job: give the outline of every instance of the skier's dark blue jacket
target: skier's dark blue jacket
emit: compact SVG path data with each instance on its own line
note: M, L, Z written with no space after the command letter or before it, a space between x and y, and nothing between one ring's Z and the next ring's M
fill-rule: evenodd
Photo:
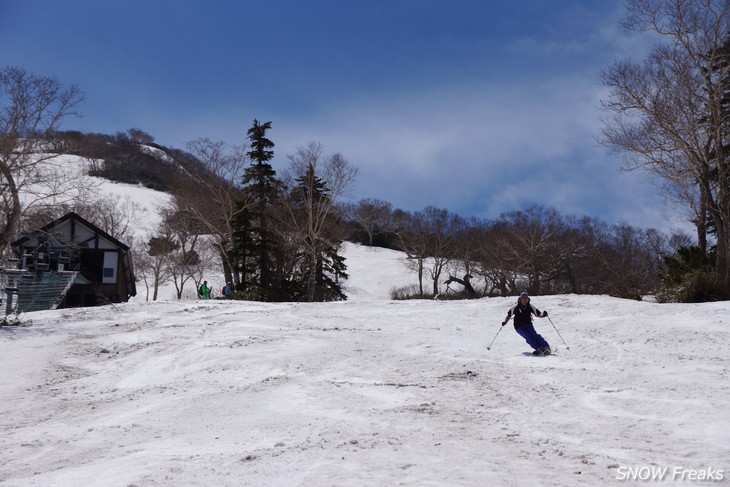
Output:
M514 327L519 328L532 323L532 315L538 316L542 313L537 308L528 301L528 305L517 304L508 311L507 320L514 315Z

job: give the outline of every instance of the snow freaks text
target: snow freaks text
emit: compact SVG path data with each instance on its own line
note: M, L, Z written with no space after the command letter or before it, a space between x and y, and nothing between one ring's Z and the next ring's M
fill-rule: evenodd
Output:
M617 469L616 479L619 480L663 481L667 480L676 481L697 481L701 480L718 481L725 479L724 470L716 469L709 467L699 469L680 467L662 467L654 466L626 467L622 466Z

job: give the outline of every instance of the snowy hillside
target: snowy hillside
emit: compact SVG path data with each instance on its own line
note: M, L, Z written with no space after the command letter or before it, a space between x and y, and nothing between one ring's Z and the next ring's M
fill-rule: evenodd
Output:
M514 298L454 302L434 301L391 302L385 299L390 288L413 282L398 253L347 246L350 301L324 304L275 304L211 301L132 303L110 307L42 312L27 315L33 326L0 329L0 366L4 372L0 387L0 486L441 486L608 485L655 470L671 485L727 485L730 467L730 382L729 378L730 304L662 305L601 297L565 296L535 297L532 302L547 311L571 350L564 345L547 319L538 320L535 327L559 350L556 356L534 358L510 325L502 329L489 352L487 348Z
M44 199L44 203L50 205L64 204L73 206L75 198L88 203L100 199L129 201L134 208L132 217L135 225L135 236L143 238L149 235L161 221L159 210L170 202L171 198L169 194L147 188L141 185L136 185L114 182L107 179L88 175L89 170L92 160L84 157L72 155L59 155L43 162L44 171L51 173L63 173L63 178L74 182L76 189L59 194L55 194L54 188L50 188L45 185L37 185L31 184L22 190L19 196L24 205L37 199L39 195L47 194L56 196L48 196Z
M75 178L83 186L89 188L92 192L86 197L93 200L98 198L117 199L130 202L133 206L132 217L134 229L133 234L143 240L149 237L155 230L161 221L159 210L170 203L171 198L169 194L147 188L141 185L136 185L114 182L107 179L88 175L89 167L89 160L83 157L71 155L60 155L54 159L55 163L63 167L65 171L77 174Z

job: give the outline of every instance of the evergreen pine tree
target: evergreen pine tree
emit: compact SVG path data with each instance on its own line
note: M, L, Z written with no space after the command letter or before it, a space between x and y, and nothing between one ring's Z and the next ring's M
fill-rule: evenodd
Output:
M261 123L256 119L247 133L251 148L247 153L251 160L251 166L245 170L243 180L247 210L243 212L237 222L238 230L235 234L236 247L243 263L242 273L246 282L242 287L247 291L252 284L260 287L260 293L253 293L256 298L267 300L275 299L274 264L272 256L275 252L275 239L269 228L269 213L271 208L280 198L282 183L276 177L276 173L269 162L273 157L274 143L266 137L266 133L271 127L271 122Z

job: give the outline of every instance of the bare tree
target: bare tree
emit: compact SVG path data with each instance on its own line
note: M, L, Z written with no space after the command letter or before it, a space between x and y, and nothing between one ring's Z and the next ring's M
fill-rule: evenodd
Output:
M249 162L245 146L230 146L222 142L214 142L206 138L201 138L188 143L187 148L203 165L198 171L193 168L182 178L175 191L175 197L179 208L189 211L192 215L212 238L212 244L217 250L221 258L227 281L238 287L241 282L240 270L242 267L239 256L235 253L232 245L237 217L246 211L247 206L241 186L244 172Z
M134 142L140 144L150 144L154 142L154 137L146 132L145 132L140 129L136 128L132 128L127 131L128 137Z
M51 78L36 76L18 67L9 67L0 71L0 193L0 212L3 216L0 222L0 254L4 251L16 235L21 219L50 200L64 194L73 186L66 172L61 168L55 154L45 153L45 144L67 116L77 115L74 108L85 99L77 87L64 88L59 82Z
M536 204L524 211L509 212L500 216L500 220L506 224L506 240L501 247L511 264L512 269L518 273L527 277L527 290L531 293L540 294L543 283L555 278L556 264L559 260L555 240L560 220L558 213L553 209L547 209Z
M350 206L349 213L351 220L358 224L368 236L368 245L372 247L375 236L383 232L392 231L392 212L393 212L391 203L385 201L374 199L362 199L356 204Z
M152 300L157 301L160 286L169 280L171 277L169 270L169 263L172 253L177 249L178 245L170 235L161 234L150 238L144 247L143 252L147 255L142 259L139 260L144 263L143 272L145 282L151 281L153 292Z
M430 267L427 267L433 284L433 294L437 296L440 292L439 283L444 270L454 255L453 245L459 224L459 218L448 210L436 208L432 206L428 206L422 212L424 221L426 225L426 231L429 237L428 242L428 248Z
M455 269L461 273L463 277L460 277L449 274L449 278L445 282L447 286L454 282L462 285L468 296L474 298L478 297L478 293L473 284L472 280L475 276L484 275L479 263L482 249L482 243L486 238L488 234L488 227L486 223L475 218L468 220L458 218L456 221L453 242L453 254L455 258Z
M660 41L642 64L630 61L616 62L602 73L602 81L612 91L603 105L609 116L605 121L601 142L610 148L625 155L626 169L642 168L653 172L665 181L668 195L674 196L693 213L700 246L707 249L708 224L715 231L717 242L717 270L724 276L730 276L730 163L727 152L729 111L727 105L727 94L730 89L730 49L727 42L730 29L730 2L722 0L629 0L623 26L631 30L653 33Z
M335 213L337 199L341 197L356 179L357 169L340 154L325 156L323 146L316 142L310 142L307 146L299 147L294 155L289 155L290 166L284 180L294 189L291 201L287 206L288 217L285 221L291 233L298 235L306 256L308 273L307 286L307 301L314 301L318 268L326 247L332 244L332 220ZM341 235L335 235L333 240L340 241Z
M658 283L658 257L656 253L654 230L638 230L625 223L609 226L609 232L603 236L594 256L596 273L601 277L596 291L625 298L641 299L642 295L654 289Z
M177 298L182 299L186 283L192 279L197 285L195 277L208 262L201 258L200 245L201 236L197 230L197 220L193 217L192 212L178 209L174 204L162 210L163 219L160 233L173 243L169 246L167 258L165 262L167 272L170 276L176 289Z
M594 252L602 246L598 236L601 232L600 228L605 225L595 219L584 217L580 219L573 217L566 217L560 233L557 237L558 252L556 264L563 283L555 288L561 292L568 292L577 294L596 290L601 281L602 272L594 267Z
M111 236L125 243L132 238L132 233L140 222L141 216L141 209L139 204L131 199L128 195L124 196L114 195L107 197L91 197L88 193L73 201L71 208L82 217L92 222Z
M429 255L429 238L428 231L423 213L417 213L413 214L402 210L396 210L393 215L397 235L400 248L405 252L408 259L408 267L417 272L419 287L419 293L421 296L425 295L423 282L426 260Z
M145 285L146 291L145 301L149 301L150 297L150 290L151 286L154 286L153 257L149 255L147 243L142 243L139 241L135 241L133 246L131 246L131 251L134 264L135 276L139 282L140 278Z

